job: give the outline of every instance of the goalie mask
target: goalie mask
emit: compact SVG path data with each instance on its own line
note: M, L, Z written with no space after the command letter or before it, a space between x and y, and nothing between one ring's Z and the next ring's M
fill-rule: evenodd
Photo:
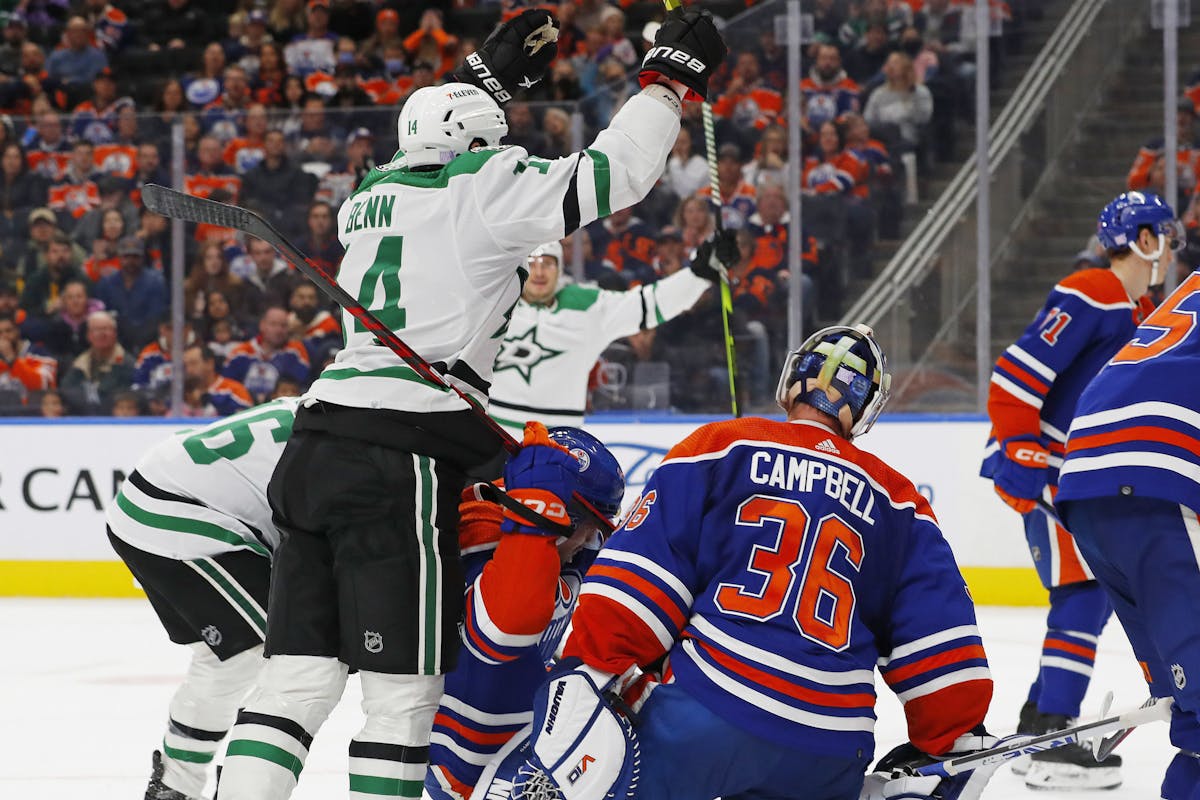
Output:
M832 326L816 332L788 356L781 374L776 394L777 403L787 413L799 401L840 420L848 440L863 434L870 429L881 412L889 396L891 376L887 373L886 360L870 328L861 324L854 327Z
M508 130L504 113L492 98L482 90L465 83L447 83L443 85L422 88L413 93L404 105L398 119L398 147L404 154L409 166L447 164L457 156L467 152L475 145L498 146Z

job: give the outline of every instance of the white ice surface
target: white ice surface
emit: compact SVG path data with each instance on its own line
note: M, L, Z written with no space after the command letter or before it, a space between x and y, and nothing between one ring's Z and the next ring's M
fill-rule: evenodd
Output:
M152 752L162 738L168 701L185 670L189 651L169 642L145 600L54 600L4 599L0 601L0 798L39 800L136 800L144 792ZM1044 631L1043 609L981 608L979 616L996 686L988 727L995 734L1011 733L1035 668ZM1157 797L1162 774L1172 754L1165 724L1157 723L1135 732L1119 749L1125 760L1123 787L1109 792L1032 792L1004 767L984 792L984 798L1144 800ZM346 745L361 723L358 684L352 677L344 699L317 737L294 797L299 800L346 797ZM1092 688L1084 704L1084 714L1097 714L1105 691L1115 692L1114 710L1126 710L1139 704L1148 694L1123 633L1114 620L1102 637ZM880 754L907 738L899 703L882 687L876 735Z

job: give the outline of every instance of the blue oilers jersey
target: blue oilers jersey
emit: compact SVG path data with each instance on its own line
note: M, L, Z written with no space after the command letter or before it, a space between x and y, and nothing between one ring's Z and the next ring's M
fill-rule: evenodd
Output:
M1130 299L1118 277L1109 270L1094 268L1075 272L1054 287L1041 310L1018 340L1004 351L995 364L989 389L988 412L992 426L980 475L991 478L1003 454L1001 443L1016 436L1034 436L1049 452L1049 483L1056 486L1069 427L1085 387L1113 355L1132 338L1137 325L1153 308L1147 297L1135 302Z
M425 780L426 793L437 800L466 800L485 766L515 733L531 721L534 692L546 680L546 671L574 611L583 576L596 557L597 547L583 547L568 564L561 566L554 537L499 533L499 507L482 501L473 487L467 488L461 508L460 539L467 584L461 635L463 645L456 668L446 675L443 699L435 716L430 743L430 767Z
M678 684L709 710L749 733L791 748L840 757L860 757L873 751L875 666L904 704L912 742L929 753L944 753L956 737L983 721L993 687L970 596L929 505L906 478L820 424L748 418L704 425L668 453L622 526L606 544L586 576L563 654L617 675L635 664L644 668L669 653L663 679Z
M1131 341L1117 352L1082 394L1077 415L1070 427L1066 459L1060 477L1058 500L1120 496L1153 497L1200 510L1200 352L1200 333L1197 329L1197 316L1200 312L1200 272L1193 272L1137 329Z

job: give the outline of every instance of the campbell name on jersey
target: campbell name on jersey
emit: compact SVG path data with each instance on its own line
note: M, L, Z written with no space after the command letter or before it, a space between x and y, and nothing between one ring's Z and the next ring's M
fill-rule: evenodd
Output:
M682 270L661 280L626 292L606 291L592 286L568 285L559 290L548 305L518 301L496 359L489 412L496 421L516 431L522 430L525 422L534 418L548 426L581 424L585 410L588 375L600 355L612 341L658 325L690 308L711 284L688 270Z
M274 525L266 494L270 478L289 438L299 398L283 398L244 411L199 429L181 431L153 447L142 457L123 484L107 514L107 522L114 535L136 548L168 558L185 559L205 558L236 550L249 550L269 557L281 538Z
M409 167L402 153L389 163L373 169L338 211L338 232L346 251L337 281L416 352L442 370L458 388L484 403L491 383L493 364L521 288L520 273L530 250L642 199L658 178L678 129L678 116L659 101L640 94L632 98L586 150L555 160L538 159L519 147L486 148L460 155L447 164L430 169ZM305 396L349 406L421 412L461 410L465 405L456 395L421 378L347 312L343 317L346 345Z

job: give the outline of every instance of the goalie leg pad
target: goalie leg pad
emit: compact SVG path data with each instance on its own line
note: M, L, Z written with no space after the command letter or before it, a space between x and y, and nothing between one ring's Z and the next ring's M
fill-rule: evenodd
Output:
M567 671L550 680L535 698L531 740L522 764L517 763L516 774L496 775L499 780L512 779L512 798L560 797L564 800L597 800L632 797L636 790L640 753L632 727L612 709L590 676L580 671ZM518 746L513 755L521 753Z

